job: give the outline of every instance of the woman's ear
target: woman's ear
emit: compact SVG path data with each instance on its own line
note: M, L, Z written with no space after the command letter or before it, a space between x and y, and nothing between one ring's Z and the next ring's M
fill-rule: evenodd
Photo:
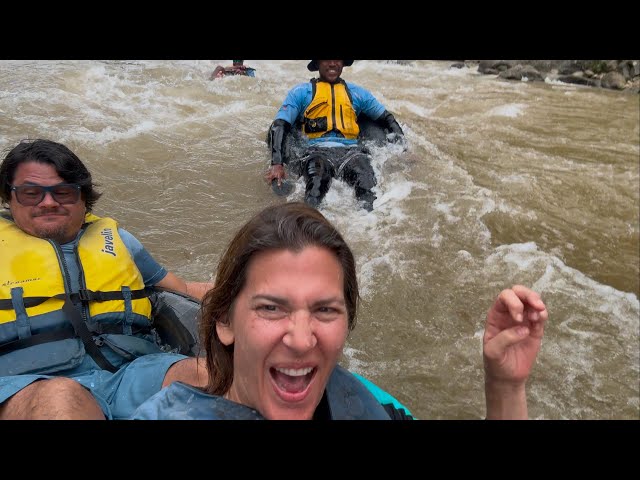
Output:
M227 322L226 316L216 321L216 332L220 341L226 346L231 346L234 342L235 338L232 326L230 322Z

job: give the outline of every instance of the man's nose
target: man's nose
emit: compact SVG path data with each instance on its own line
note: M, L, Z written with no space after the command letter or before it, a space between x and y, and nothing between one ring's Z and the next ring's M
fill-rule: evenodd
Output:
M37 206L55 206L59 205L59 202L57 202L50 191L45 191L44 197L41 201Z

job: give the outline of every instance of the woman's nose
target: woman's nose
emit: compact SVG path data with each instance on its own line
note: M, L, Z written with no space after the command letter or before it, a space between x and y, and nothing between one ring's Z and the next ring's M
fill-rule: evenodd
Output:
M287 347L300 351L305 351L314 348L317 344L317 339L313 330L312 317L311 313L305 310L306 311L297 311L291 314L289 322L288 329L283 338L283 341Z

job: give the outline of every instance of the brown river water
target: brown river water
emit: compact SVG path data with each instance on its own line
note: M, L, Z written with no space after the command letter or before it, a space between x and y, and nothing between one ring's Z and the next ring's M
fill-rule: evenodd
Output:
M414 61L407 64L368 60L344 69L343 78L365 86L396 116L410 145L406 153L396 146L374 149L373 160L378 179L376 208L370 214L356 207L353 190L336 180L320 210L335 223L355 251L363 300L357 327L348 339L343 364L390 391L420 419L478 419L485 415L481 342L485 313L500 290L519 282L540 292L551 313L543 344L528 385L529 413L533 419L640 419L639 342L640 101L635 94L550 82L510 82L477 73L475 67L451 70L445 61ZM94 209L96 214L113 216L140 240L160 263L190 281L211 280L220 254L237 228L262 207L285 200L274 195L261 177L270 163L264 135L289 88L312 77L304 61L245 60L245 65L256 68L256 78L232 77L209 81L208 76L217 64L230 64L229 60L185 61L0 61L0 148L4 154L23 138L48 138L68 145L88 166L104 194ZM303 199L302 180L288 199Z

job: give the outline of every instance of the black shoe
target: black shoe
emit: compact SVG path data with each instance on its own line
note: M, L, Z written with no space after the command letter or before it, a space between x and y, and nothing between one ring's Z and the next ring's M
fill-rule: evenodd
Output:
M365 190L360 188L356 188L356 198L360 203L362 207L369 212L373 210L373 201L377 198L375 194L370 190Z

